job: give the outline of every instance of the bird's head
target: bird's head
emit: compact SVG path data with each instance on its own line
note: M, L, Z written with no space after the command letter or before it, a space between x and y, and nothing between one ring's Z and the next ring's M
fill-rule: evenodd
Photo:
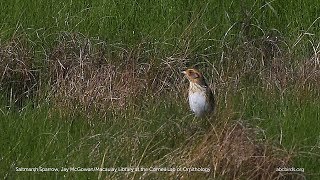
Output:
M206 85L203 75L197 70L195 69L188 69L184 71L181 73L185 74L185 75L189 81L189 82L194 83L196 83L200 85Z

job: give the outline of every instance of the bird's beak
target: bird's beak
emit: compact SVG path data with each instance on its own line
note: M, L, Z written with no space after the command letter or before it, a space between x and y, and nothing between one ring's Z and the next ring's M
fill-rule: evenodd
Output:
M181 73L186 74L186 71L182 71Z

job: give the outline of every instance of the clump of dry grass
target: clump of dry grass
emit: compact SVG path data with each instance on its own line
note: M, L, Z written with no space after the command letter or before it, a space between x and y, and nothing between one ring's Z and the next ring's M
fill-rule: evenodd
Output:
M31 98L34 94L38 87L39 74L37 69L34 66L34 62L33 53L32 49L28 47L28 41L22 36L17 36L19 37L14 37L7 42L0 45L0 73L1 71L0 80L0 87L2 91L6 92L7 96L6 99L9 100L9 104L14 105L21 106L23 102L27 99Z
M305 56L303 58L295 56L294 53L298 48L295 46L290 46L285 40L286 38L279 33L270 31L270 32L263 31L263 35L256 37L244 37L240 36L237 43L233 44L228 42L223 42L222 56L219 63L216 60L215 64L207 68L207 71L214 69L211 73L215 79L217 92L226 94L222 96L223 100L228 97L226 93L230 93L229 89L232 89L231 93L234 92L240 92L249 88L260 89L271 97L279 96L282 98L289 93L293 96L303 100L306 95L317 93L317 89L319 89L320 74L319 55L319 44L314 43L313 46L305 48L311 48L313 51L307 59Z
M182 76L177 76L177 69L182 69L183 63L178 64L168 58L160 63L156 63L152 56L147 56L142 53L146 53L141 49L143 45L139 45L137 49L131 50L110 45L106 45L101 41L95 42L79 34L62 34L51 54L50 59L50 75L53 86L53 98L56 105L70 110L81 109L86 112L103 110L101 111L105 112L109 110L124 109L131 107L143 102L143 98L147 95L154 97L169 91L177 96L179 87L174 84L179 80L181 81Z
M240 179L276 179L298 177L303 177L297 174L276 171L276 168L290 167L293 154L281 148L276 147L262 139L258 139L257 129L250 128L240 121L235 122L225 122L220 124L206 133L192 138L186 145L178 151L172 154L172 158L166 156L166 160L169 159L175 164L179 164L180 167L185 167L210 168L210 172L176 172L171 174L172 177L178 177L187 179L199 177L207 178Z

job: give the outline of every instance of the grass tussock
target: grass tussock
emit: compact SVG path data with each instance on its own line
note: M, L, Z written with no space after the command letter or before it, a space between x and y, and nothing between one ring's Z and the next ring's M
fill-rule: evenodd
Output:
M198 167L209 168L211 169L210 173L205 173L201 172L191 174L189 173L176 173L172 174L172 177L180 177L183 179L192 179L197 177L216 178L222 177L228 179L280 179L285 178L304 177L300 174L279 172L275 170L280 167L291 167L292 163L293 153L287 151L283 148L280 148L265 140L258 138L257 129L251 128L243 124L243 122L238 121L234 122L220 123L220 125L216 126L206 133L193 138L187 145L172 157L171 161L179 164L184 167Z
M51 81L53 83L52 94L56 106L70 109L81 109L87 112L92 110L105 112L111 110L122 109L126 109L130 106L135 106L136 103L141 103L141 98L143 99L146 94L151 94L151 99L168 91L173 92L172 96L178 96L180 91L178 86L173 84L182 80L180 75L176 76L179 70L184 68L166 61L157 65L150 63L145 63L143 58L151 58L149 57L143 57L143 46L133 50L128 50L117 47L116 56L111 58L103 52L116 47L111 46L102 48L104 46L103 42L95 43L79 34L62 34L50 57L50 66L49 66ZM123 62L119 64L117 60Z
M5 43L0 43L0 69L1 73L0 80L0 89L5 92L8 92L5 98L9 101L9 106L14 105L23 106L23 102L35 95L35 93L39 86L39 72L36 68L34 64L33 57L33 51L29 46L29 42L25 38L18 36Z

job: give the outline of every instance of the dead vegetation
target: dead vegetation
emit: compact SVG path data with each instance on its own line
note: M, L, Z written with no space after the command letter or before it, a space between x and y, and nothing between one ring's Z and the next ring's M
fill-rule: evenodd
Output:
M24 102L34 96L38 88L39 73L38 69L34 65L32 48L30 48L27 40L21 36L16 37L5 43L0 43L0 73L1 71L0 79L0 90L7 93L5 98L8 102L8 106L16 105L22 107Z
M0 51L1 89L7 93L7 98L13 104L18 101L22 104L39 89L41 82L50 82L51 95L58 106L70 108L68 109L80 108L88 110L96 110L125 109L129 103L135 102L135 97L141 97L148 94L153 97L157 97L163 93L167 92L175 97L179 97L184 86L180 72L187 67L191 66L192 61L179 52L169 56L161 56L157 53L156 46L151 43L141 43L135 47L129 48L119 44L108 44L98 39L88 38L80 34L63 32L59 35L50 51L48 58L44 62L49 62L42 67L35 66L34 49L24 36L18 36L5 43L0 44ZM236 91L253 81L261 87L271 92L278 91L282 93L289 89L297 89L296 92L306 93L319 87L320 75L319 53L317 47L313 47L314 53L310 58L297 61L292 59L286 43L277 37L269 37L255 39L233 46L228 44L224 45L222 61L200 67L206 74L208 80L214 85L213 89L218 93L224 93L226 89L231 88ZM211 61L207 56L204 60ZM47 83L42 83L43 88ZM39 77L41 72L43 76Z
M289 152L282 148L274 146L271 142L258 138L260 136L257 130L244 125L244 121L239 121L235 122L230 122L222 123L212 129L203 135L198 135L177 152L170 155L167 159L174 164L168 164L173 166L178 164L181 167L186 167L209 168L211 172L197 172L193 173L187 172L176 172L171 174L172 177L184 179L207 178L211 178L215 179L223 177L223 179L301 179L305 178L302 174L290 172L282 172L276 171L277 168L286 167L291 167L292 159L294 155L293 152ZM164 159L164 163L168 163L168 161Z
M143 57L142 51L143 45L139 45L138 49L132 50L128 50L118 46L106 45L101 42L94 42L87 38L79 34L62 34L51 54L49 62L50 62L49 68L53 91L52 96L56 105L70 110L75 109L82 109L87 113L91 111L106 111L118 109L126 109L130 106L135 106L135 103L140 103L139 99L143 98L146 94L150 94L154 99L164 93L169 91L175 95L179 94L178 88L174 83L180 78L176 76L178 69L182 69L181 65L172 63L166 61L155 66L154 59L142 59L151 57ZM110 57L110 54L115 54L115 57Z

